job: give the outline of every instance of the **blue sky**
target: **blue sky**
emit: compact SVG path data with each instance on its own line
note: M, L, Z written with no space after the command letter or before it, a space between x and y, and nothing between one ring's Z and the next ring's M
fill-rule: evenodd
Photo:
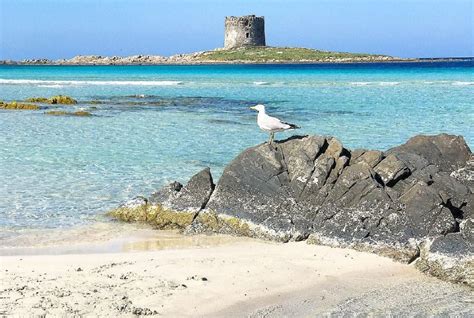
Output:
M0 0L0 59L49 58L68 58L78 54L121 55L145 54L166 55L212 49L223 45L224 16L252 14L265 15L267 44L274 46L297 46L339 51L377 53L405 57L473 56L474 48L473 32L474 26L473 0L327 0L323 1L295 0L139 0Z

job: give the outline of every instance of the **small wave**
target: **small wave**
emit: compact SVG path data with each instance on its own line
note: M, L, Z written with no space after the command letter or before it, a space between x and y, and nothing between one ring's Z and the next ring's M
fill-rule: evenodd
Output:
M400 84L400 82L390 82L386 81L380 82L376 81L378 82L351 82L348 84L355 86L366 86L371 85L388 86L392 86Z
M474 85L474 82L469 82L459 81L455 81L457 82L453 82L452 85L459 86L463 86Z
M372 83L370 82L351 82L348 84L356 86L364 86L369 85Z
M64 85L56 84L49 84L45 85L38 85L38 87L51 88L60 88L64 87Z
M400 84L400 82L378 82L378 85L383 86L394 86Z
M184 83L180 81L165 80L161 81L91 81L69 80L71 81L63 80L37 80L15 79L0 79L0 84L21 85L86 85L111 86L166 86L179 85Z
M260 85L258 86L263 85L267 85L271 84L269 82L261 81L256 81L252 83L255 85Z

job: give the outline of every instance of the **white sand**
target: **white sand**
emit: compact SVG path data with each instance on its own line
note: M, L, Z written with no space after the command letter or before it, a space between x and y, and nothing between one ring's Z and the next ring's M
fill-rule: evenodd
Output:
M194 237L191 244L172 244L173 249L148 251L93 254L2 256L0 264L0 314L22 315L29 314L122 316L132 316L136 314L157 314L168 317L200 316L237 317L255 316L260 317L312 316L325 313L337 313L360 312L380 314L459 313L468 316L474 314L474 301L471 290L422 275L410 266L396 263L386 258L350 250L308 245L304 242L282 244L220 237ZM156 248L150 241L145 240L127 249L132 250Z

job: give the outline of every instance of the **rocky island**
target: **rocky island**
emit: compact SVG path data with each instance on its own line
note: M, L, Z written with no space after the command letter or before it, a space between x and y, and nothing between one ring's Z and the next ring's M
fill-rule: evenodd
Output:
M366 62L399 61L408 61L412 59L402 59L384 55L356 53L334 52L305 48L281 47L266 46L264 18L253 15L239 17L225 17L224 47L209 51L204 51L186 54L178 54L168 57L157 55L137 55L125 57L115 56L110 57L97 55L76 56L70 59L51 60L47 59L27 59L20 61L0 61L0 64L51 65L141 65L184 64L188 65L199 64L251 64L296 63L343 63Z
M187 54L179 54L167 57L155 55L137 55L125 57L115 56L110 57L98 55L76 56L70 59L61 59L57 60L43 59L27 59L20 61L0 61L0 64L23 65L188 65L211 64L267 64L290 63L346 63L369 62L410 61L412 59L404 59L381 55L337 52L324 51L306 48L270 47L245 47L226 49L218 49Z
M336 138L328 136L297 136L278 142L272 146L265 143L245 150L228 164L218 182L214 183L209 167L192 177L185 186L175 181L147 197L137 197L108 213L117 219L129 222L146 222L159 229L179 229L187 234L206 233L219 233L255 237L283 242L305 240L309 243L350 248L377 253L405 263L414 263L418 269L442 279L474 287L474 156L461 136L443 134L434 136L417 135L404 144L386 151L345 148Z

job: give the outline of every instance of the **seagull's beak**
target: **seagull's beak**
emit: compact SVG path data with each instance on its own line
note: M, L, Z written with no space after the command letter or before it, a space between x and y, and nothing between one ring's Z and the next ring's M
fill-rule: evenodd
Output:
M256 110L255 106L251 106L250 108L249 106L249 109Z

